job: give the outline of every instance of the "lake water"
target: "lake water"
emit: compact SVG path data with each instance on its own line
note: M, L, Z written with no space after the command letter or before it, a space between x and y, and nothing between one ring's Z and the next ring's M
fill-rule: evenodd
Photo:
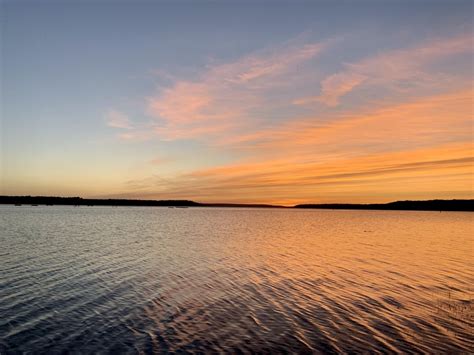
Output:
M410 351L467 353L474 351L474 293L473 214L465 213L214 208L66 207L0 206L0 353L32 352L129 353L241 351L319 353L362 352L406 352Z

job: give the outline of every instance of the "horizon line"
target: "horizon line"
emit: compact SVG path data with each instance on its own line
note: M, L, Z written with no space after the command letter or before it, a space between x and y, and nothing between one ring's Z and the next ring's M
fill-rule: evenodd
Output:
M420 200L398 200L385 203L306 203L289 206L273 204L257 203L208 202L201 202L185 199L150 200L138 199L102 198L103 199L91 198L83 198L79 196L64 197L62 196L42 196L20 195L16 196L0 195L0 204L17 205L27 204L36 205L71 205L78 206L82 205L91 206L111 206L162 207L246 207L279 208L351 209L366 209L397 210L466 211L474 211L474 199L442 199Z

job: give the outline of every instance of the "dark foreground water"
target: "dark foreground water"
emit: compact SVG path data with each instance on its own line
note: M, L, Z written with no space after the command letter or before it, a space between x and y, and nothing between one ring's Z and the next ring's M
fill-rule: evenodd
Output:
M473 213L238 209L198 208L181 209L117 207L28 207L0 206L0 353L34 352L116 353L191 352L347 352L390 352L469 353L474 351L474 294Z

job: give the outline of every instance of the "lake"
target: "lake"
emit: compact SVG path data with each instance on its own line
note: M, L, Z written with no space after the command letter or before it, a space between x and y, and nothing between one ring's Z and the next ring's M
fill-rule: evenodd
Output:
M0 206L0 353L34 352L127 353L205 352L324 353L359 352L438 352L465 353L474 351L474 234L473 213L455 212L371 211L220 208L100 207L44 206Z

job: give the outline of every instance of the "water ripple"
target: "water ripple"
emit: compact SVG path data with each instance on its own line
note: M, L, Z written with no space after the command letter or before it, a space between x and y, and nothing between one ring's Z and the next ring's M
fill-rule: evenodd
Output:
M474 308L473 291L474 277L472 216L466 213L362 211L331 211L236 209L195 209L177 210L164 208L52 207L30 209L0 206L2 252L0 260L0 353L169 353L173 352L350 353L369 352L376 353L473 353Z

